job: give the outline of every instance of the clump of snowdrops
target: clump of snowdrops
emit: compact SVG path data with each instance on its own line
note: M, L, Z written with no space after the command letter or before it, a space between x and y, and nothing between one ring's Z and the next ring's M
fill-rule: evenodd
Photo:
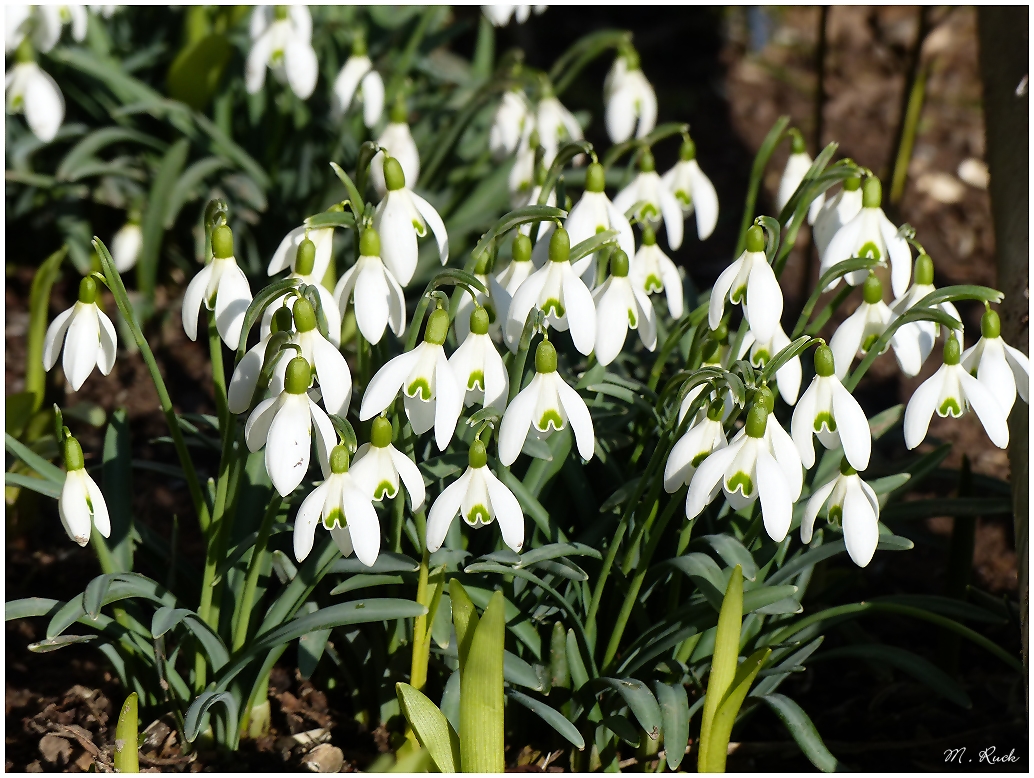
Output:
M685 124L657 124L658 102L628 34L587 35L542 73L508 53L492 66L492 25L528 18L527 7L486 9L473 66L459 86L435 71L424 41L451 28L438 9L408 12L401 21L327 10L325 34L305 7L255 9L248 20L212 17L212 29L241 48L228 105L275 102L282 117L317 111L348 141L311 150L304 165L332 170L323 191L337 193L267 243L240 201L219 190L198 215L198 259L178 304L187 337L208 343L216 414L178 414L142 329L148 309L126 291L122 275L139 263L138 289L154 283L164 218L138 225L149 198L121 182L132 217L111 243L92 240L99 267L82 275L77 302L50 322L37 357L48 372L59 364L73 392L120 359L143 359L157 388L175 456L151 465L186 487L207 553L185 561L164 537L132 519L132 449L124 411L107 428L99 487L80 443L55 407L59 468L8 435L8 450L39 475L7 481L54 497L68 538L96 550L103 573L67 602L35 599L7 603L7 617L49 616L43 651L88 641L103 652L146 709L173 712L186 739L207 738L229 748L269 727L269 669L297 642L299 670L308 678L318 666L351 693L357 716L368 724L404 717L400 766L501 771L506 720L529 714L569 746L575 769L613 768L629 753L679 767L692 731L699 770L722 770L733 724L759 705L774 711L818 768L837 767L803 708L776 690L821 647L826 620L879 612L935 622L1015 665L1017 660L958 620L939 598L887 598L808 614L801 603L816 564L842 552L863 568L878 554L912 547L880 521L881 512L944 459L944 448L896 463L886 442L900 426L908 450L922 446L932 418L975 414L995 446L1008 446L1007 418L1017 396L1027 402L1028 359L1001 339L995 290L974 286L934 287L934 263L911 229L886 218L880 179L828 146L812 161L798 132L779 120L759 153L752 193L776 145L792 143L773 216L758 216L750 196L729 265L710 289L690 295L694 241L710 239L721 211L702 150ZM59 86L37 63L61 38L46 7L21 11L6 48L16 63L7 87L9 113L22 113L42 144L57 138L65 110ZM933 358L942 364L907 403L869 416L852 394L874 360L888 350L907 377ZM614 57L604 88L606 151L583 140L583 125L559 99L581 67L599 55ZM819 249L820 276L794 327L786 327L780 274L806 220ZM216 135L181 101L150 108L173 128L200 127L252 181L276 178L229 138ZM167 150L149 197L164 197L181 170L194 129ZM164 583L133 571L137 545L164 559L170 572ZM965 333L955 301L983 301L981 333ZM56 60L108 79L84 50L69 48ZM125 104L148 89L123 73L114 96ZM662 174L652 149L677 143L678 162ZM827 342L817 335L840 309L852 311ZM203 176L198 172L172 200L181 209ZM101 305L105 289L115 299L117 327ZM199 444L219 453L215 469L197 454ZM934 690L962 705L962 689ZM686 242L682 267L669 257Z

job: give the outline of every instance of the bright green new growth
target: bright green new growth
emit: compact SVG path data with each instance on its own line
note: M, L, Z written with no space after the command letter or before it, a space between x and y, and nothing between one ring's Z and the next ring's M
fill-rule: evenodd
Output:
M362 232L360 240L360 254L363 256L379 257L381 249L380 239L378 233L372 228L368 228Z
M872 305L881 302L883 297L882 284L880 280L874 273L870 272L863 285L863 298L865 303Z
M307 391L311 378L311 368L307 360L303 357L295 357L289 362L286 370L285 383L285 391L292 394L302 394Z
M513 241L512 248L512 255L513 261L518 262L530 261L533 247L529 236L518 232Z
M66 471L71 472L76 470L85 469L84 456L79 442L73 437L70 436L65 439L63 446L63 452Z
M932 285L934 278L934 268L932 258L924 252L918 255L914 267L915 284L922 286Z
M680 147L679 155L680 161L690 161L696 158L696 146L694 141L687 136L683 141Z
M78 299L79 303L90 304L95 304L97 296L97 283L95 279L90 276L86 276L80 281Z
M390 445L392 441L392 426L390 421L386 417L378 416L373 421L371 429L371 445L378 448L384 448Z
M961 356L961 347L957 339L954 331L952 331L944 345L943 354L943 360L945 365L959 365Z
M298 298L293 305L293 318L299 333L308 332L317 328L317 319L315 311L311 303L306 299L302 298Z
M742 568L737 564L731 573L721 607L717 626L712 664L705 699L699 744L698 761L698 772L709 772L710 741L711 729L720 703L733 681L737 665L742 615L743 583Z
M870 176L865 181L862 188L863 196L863 207L868 208L877 208L881 206L882 198L882 186L878 177Z
M463 772L503 772L505 768L504 751L504 712L503 659L506 622L504 608L505 601L502 592L496 591L474 630L461 674L460 719L459 729L461 768ZM468 622L466 633L471 630Z
M610 270L612 276L619 277L627 277L629 270L629 262L627 254L619 248L610 259Z
M445 343L449 329L450 321L448 312L442 309L435 309L428 317L424 335L425 342L437 345L442 345Z
M834 375L835 371L835 366L833 354L830 347L824 344L817 347L814 354L814 362L816 374L821 377L828 377Z
M988 308L982 316L981 323L981 333L984 338L988 339L992 339L1000 337L1001 329L1000 317L995 311Z
M537 347L535 357L535 367L537 373L551 373L557 371L557 354L554 346L547 340L543 340Z
M553 262L565 262L569 260L570 246L570 240L569 233L563 227L557 227L554 232L550 240L549 249L549 260Z
M123 773L134 773L139 772L138 733L138 697L136 692L132 692L127 698L121 709L116 725L115 744L113 759L116 772Z
M765 238L764 229L758 225L753 225L748 229L745 244L747 252L756 253L765 251Z
M587 192L599 193L605 191L606 175L603 165L598 163L591 163L586 172L586 184L585 188Z
M640 156L639 161L639 165L640 171L646 173L655 172L656 168L655 159L650 149L645 149Z
M337 474L347 473L349 468L349 452L347 446L339 444L332 449L329 459L332 473Z
M386 188L390 191L396 191L404 188L406 183L404 172L401 165L398 160L392 157L385 157L383 163L383 171Z
M484 335L488 333L490 325L490 316L486 309L480 305L476 305L470 316L470 332L479 335Z
M483 467L487 464L487 452L485 444L479 440L475 440L471 445L468 455L468 464L470 468L479 469Z
M213 230L211 239L214 258L226 259L234 256L233 239L233 234L231 229L225 225L221 225Z

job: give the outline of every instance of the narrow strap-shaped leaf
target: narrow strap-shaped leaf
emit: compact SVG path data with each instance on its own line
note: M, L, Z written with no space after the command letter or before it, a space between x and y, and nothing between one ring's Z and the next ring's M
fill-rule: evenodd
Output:
M782 140L786 128L790 120L788 116L782 116L775 123L766 136L753 162L739 235L733 256L737 257L744 251L747 232L753 222L757 196L765 170L773 152L778 144Z
M164 232L168 200L186 162L190 147L190 141L186 138L181 138L168 149L154 178L141 225L143 240L137 267L137 279L138 287L149 299L153 298L158 269L159 252Z
M461 678L460 719L460 743L461 767L464 772L504 772L504 711L503 668L504 658L505 618L501 592L497 592L481 617L475 630Z
M651 739L656 740L660 734L662 721L660 708L656 699L645 683L637 679L601 677L586 683L580 692L583 697L593 695L603 688L608 688L617 692L636 718L642 728Z
M688 698L685 687L680 684L668 684L658 681L654 684L661 713L666 762L670 770L676 771L683 760L689 735L689 718L690 714Z
M814 724L802 708L791 699L779 694L770 694L761 698L784 724L804 754L815 767L824 772L837 772L843 770L843 766L827 749Z
M125 701L119 713L116 727L113 760L116 771L120 773L134 773L139 771L138 730L138 696L136 692L132 692Z
M229 653L220 637L192 611L188 609L164 606L156 611L152 620L151 631L155 638L160 637L181 623L195 636L202 645L211 663L213 670L217 672L229 662Z
M59 486L63 485L65 478L65 472L34 452L9 434L5 432L5 447L8 452L22 461L46 479Z
M421 745L427 749L439 772L444 773L455 773L459 771L460 761L460 747L459 738L446 718L436 705L420 691L406 683L398 682L395 687L401 711L413 729Z
M48 598L34 597L5 602L5 621L17 619L52 615L61 605L60 601Z
M698 769L703 772L710 769L709 759L713 723L721 703L736 678L742 618L743 587L741 567L736 566L733 570L726 588L719 615L714 649L705 700L700 738L700 749L698 753Z
M133 494L132 481L132 448L126 409L120 408L112 414L105 434L103 454L103 483L111 527L110 537L102 539L97 532L93 540L110 550L110 559L114 564L109 572L130 572L133 567L133 522L131 498Z
M453 621L457 635L457 648L461 677L479 620L476 609L465 589L456 577L449 580L449 590L453 614Z
M771 649L765 648L758 650L739 665L732 683L723 698L714 717L710 733L710 741L707 753L706 772L724 772L729 741L732 729L741 706L752 684L761 668L771 654Z
M33 395L32 410L36 411L42 406L45 390L45 373L43 359L43 353L46 332L49 325L49 310L52 286L58 277L62 263L69 250L67 243L45 259L34 274L30 289L29 304L29 321L25 375L25 390ZM9 414L7 424L12 423Z
M583 736L574 724L545 702L536 699L517 691L511 689L506 692L507 696L519 703L534 713L579 750L583 750L585 745Z
M712 547L728 565L740 565L744 576L747 580L754 581L758 570L756 563L750 553L739 540L730 535L717 534L702 536L700 539Z
M571 247L569 255L569 262L574 262L598 251L606 245L617 245L617 241L619 234L616 230L609 229L597 233Z
M254 297L247 310L243 321L238 349L235 358L235 367L247 352L247 340L251 329L263 314L267 306L274 300L290 290L298 287L300 283L299 279L288 277L274 282L265 287Z
M492 240L524 224L536 223L542 221L558 221L567 217L567 211L559 208L543 205L530 205L511 211L498 219L494 225L482 236L471 253L472 257L477 258L487 250Z
M557 152L547 173L540 191L537 205L545 205L551 192L555 188L565 166L576 157L582 154L592 154L593 146L590 142L583 140L566 142Z
M227 711L227 718L233 725L238 719L238 704L233 695L228 692L205 691L191 704L187 711L184 724L184 733L188 742L193 742L200 733L202 721L213 705L219 703L225 706Z
M34 477L20 473L5 472L5 484L17 487L25 488L56 500L59 499L62 489L61 485L56 484L52 481Z

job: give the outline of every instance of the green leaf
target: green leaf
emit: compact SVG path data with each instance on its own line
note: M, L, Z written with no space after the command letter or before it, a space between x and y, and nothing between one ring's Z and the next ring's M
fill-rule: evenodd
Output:
M744 700L759 671L771 654L771 648L761 648L740 664L729 688L722 700L714 717L710 732L710 741L707 753L706 770L710 772L724 772L729 741L734 723ZM702 741L701 748L705 747Z
M685 746L688 742L689 732L689 703L685 687L681 684L667 684L657 680L654 686L661 713L666 762L671 772L677 770L685 754Z
M106 539L95 532L93 536L94 542L105 547L102 556L107 553L114 564L105 572L130 572L133 567L133 522L131 498L133 494L132 479L132 448L126 408L121 408L113 412L105 434L102 465L104 493L112 530Z
M479 620L475 607L467 592L457 578L451 578L449 582L449 591L453 613L453 621L457 636L457 652L461 677L466 664L467 658Z
M60 497L62 487L50 481L19 473L5 472L5 484L7 485L25 488L56 500Z
M617 242L619 233L612 229L599 232L571 247L568 260L572 263L598 251L605 246L610 245L617 246Z
M367 567L354 557L343 558L335 561L331 569L332 573L353 574L375 574L408 573L417 572L419 568L419 562L403 554L392 552L381 552L373 566Z
M1013 508L1010 498L956 498L939 498L891 503L881 513L880 519L891 521L900 520L917 520L943 516L959 517L974 517L998 515L1012 515Z
M360 589L385 585L398 584L402 584L404 581L403 577L398 575L380 575L356 574L342 582L333 588L330 593L332 595L338 595L343 594Z
M194 109L200 111L205 109L217 91L221 77L232 55L233 49L226 35L221 33L212 33L189 44L182 49L170 65L167 77L168 96L185 103Z
M874 601L896 603L925 609L958 620L971 620L989 623L1003 624L1009 621L1007 617L974 604L956 598L933 595L891 595L873 598Z
M62 603L55 599L32 597L11 601L5 603L5 621L24 618L53 615L55 611Z
M487 250L491 241L524 224L536 223L542 221L559 221L567 218L567 212L563 209L542 205L531 205L511 211L500 218L480 239L471 253L472 257L477 258Z
M625 717L618 715L608 715L603 718L602 725L612 732L616 736L634 748L638 748L641 740L640 733L634 725Z
M225 706L227 713L227 719L233 727L238 720L238 704L233 695L226 691L218 692L209 690L202 693L190 706L187 711L184 724L184 733L188 742L193 742L200 733L202 723L205 716L213 705L220 703Z
M795 598L798 591L797 586L781 586L768 585L745 592L743 596L743 614L746 615L752 612L762 610L766 613L796 613L801 611L801 605Z
M778 665L763 672L764 677L751 692L749 696L754 697L762 697L770 694L775 691L790 674L797 668L802 667L804 662L824 643L825 636L820 636L798 650L791 653L780 661ZM780 652L786 649L779 649Z
M536 668L509 651L504 651L503 665L504 669L504 679L509 683L542 692L546 692L546 686L542 677L536 672Z
M165 151L167 147L166 143L150 135L128 127L111 126L96 130L83 138L67 153L58 166L55 175L58 180L67 181L76 181L80 176L80 170L84 164L95 161L95 155L104 148L115 143L134 143L146 146L159 151Z
M593 150L592 144L584 140L569 141L559 148L547 172L539 194L537 205L544 206L555 187L562 173L564 167L576 157L582 154L591 154Z
M97 635L62 635L57 637L47 639L29 644L27 647L32 653L47 653L61 649L69 646L96 641L101 637Z
M184 625L202 645L214 671L217 672L229 662L229 653L220 637L193 611L183 608L175 608L164 606L155 611L151 626L151 633L156 639L180 624Z
M510 689L506 691L507 696L519 703L534 713L580 751L584 749L584 739L576 726L561 714L545 702L536 699L515 690Z
M461 676L460 721L460 743L461 767L464 772L503 772L505 767L504 754L504 716L503 663L505 628L504 606L502 592L497 592L477 624ZM451 592L455 604L455 594Z
M789 120L789 116L782 116L775 123L766 136L753 162L739 235L733 256L737 257L744 251L747 232L753 222L757 196L766 167L775 148L782 139Z
M841 553L846 552L846 545L844 540L836 540L811 549L787 563L779 570L768 578L767 585L773 586L787 580L824 560ZM907 550L914 546L908 539L897 536L880 534L876 549L896 551Z
M308 217L305 221L306 226L315 229L339 227L351 229L355 229L356 225L354 215L351 213L343 211L327 211Z
M702 553L695 552L668 560L662 564L672 566L689 576L697 586L699 590L716 609L721 609L723 600L723 592L727 585L724 575L716 562L709 556Z
M139 574L130 572L98 576L90 582L82 596L73 598L60 609L53 617L47 628L47 637L55 637L59 635L72 624L88 614L98 614L104 606L127 599L140 598L160 606L175 606L175 597L160 584Z
M815 767L824 772L835 772L844 770L842 764L829 752L817 730L805 711L790 698L777 694L770 694L761 698L773 711L784 724L804 754Z
M572 542L570 543L559 543L547 544L531 550L521 555L517 567L527 567L543 561L569 556L589 556L595 559L602 559L602 554L597 549L582 543Z
M332 630L326 629L309 633L300 637L298 647L298 667L300 675L306 680L310 679L318 663L324 652Z
M58 467L41 457L9 434L5 433L5 447L8 452L21 460L41 476L59 487L63 485L65 478L65 472Z
M227 159L215 156L210 156L195 162L188 167L178 179L168 197L164 219L164 226L166 230L172 229L179 214L185 204L192 198L197 196L196 191L207 177L218 171L233 167Z
M364 211L364 200L354 183L344 170L336 162L331 162L330 164L334 172L340 180L345 186L349 196L348 202L353 212L357 218L362 218Z
M137 267L137 281L139 290L149 299L153 299L158 270L159 252L162 240L169 197L184 167L190 148L190 141L186 138L181 138L168 149L153 180L141 226L143 235L143 240Z
M741 627L743 599L743 582L741 568L737 565L733 570L726 588L719 615L710 675L706 693L698 752L698 768L702 773L711 769L712 728L720 706L736 679ZM725 754L723 750L722 756L723 766Z
M245 314L242 326L239 346L235 358L235 368L247 352L247 341L251 328L257 322L271 302L290 290L298 287L300 283L299 279L288 277L273 282L265 287L254 297Z
M601 677L588 682L583 686L580 692L583 697L596 694L602 688L609 688L617 692L628 706L642 728L651 740L656 740L660 734L662 721L660 708L656 699L644 682L633 678L615 678Z
M396 682L396 691L401 711L413 729L421 745L426 748L440 773L456 773L460 764L460 744L459 737L437 706L421 692L407 683Z
M59 275L61 264L68 252L68 246L64 245L44 260L34 275L30 289L29 304L29 327L28 331L25 376L25 390L33 395L30 411L34 412L41 407L45 392L46 382L43 360L43 352L46 331L49 325L49 312L51 291L53 284ZM7 426L11 425L12 419L9 412L6 421ZM28 421L28 413L24 418Z
M754 581L757 574L757 567L752 556L742 543L730 535L717 534L703 536L699 539L709 544L727 564L733 566L739 564L746 580Z
M122 707L117 720L113 758L115 770L120 773L135 773L139 771L138 734L138 697L136 692L131 692Z

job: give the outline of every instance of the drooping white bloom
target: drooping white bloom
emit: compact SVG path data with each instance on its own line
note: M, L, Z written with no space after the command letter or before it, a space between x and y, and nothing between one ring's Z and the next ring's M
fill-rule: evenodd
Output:
M319 68L316 54L311 44L312 30L311 16L306 5L288 6L259 6L253 10L250 25L252 47L247 58L245 70L246 88L249 94L257 93L264 85L267 67L272 70L277 79L288 84L293 92L304 101L312 95L318 78Z
M853 177L845 180L842 189L831 198L826 200L815 219L813 233L817 250L820 257L824 255L827 247L835 234L858 214L862 207L861 178Z
M494 114L489 133L489 148L494 158L498 161L516 152L522 140L526 141L531 132L534 121L527 98L522 90L515 89L505 93Z
M621 352L629 329L636 330L644 346L651 352L656 348L657 336L653 307L647 295L630 280L628 258L623 250L617 249L611 259L610 264L611 274L605 282L592 293L596 311L597 331L595 339L595 353L600 364L609 365Z
M533 248L529 236L519 233L514 238L512 249L512 260L492 278L489 279L490 289L496 309L497 324L502 327L508 319L510 305L512 297L521 286L536 269L532 259Z
M760 498L764 525L769 536L778 542L784 538L790 526L794 499L791 480L795 475L786 471L766 433L767 425L772 422L769 412L762 403L755 402L747 416L746 425L727 446L713 453L703 460L692 477L687 495L686 510L687 518L695 518L722 490L734 511L744 508Z
M280 331L287 334L286 343L290 343L293 323L292 309L284 305L275 311L272 319L270 332L260 338L257 344L247 351L245 355L236 366L227 389L227 407L231 413L240 414L246 412L252 405L263 365L270 347L272 335ZM271 373L268 390L270 396L278 396L283 390L283 384L288 363L297 352L293 349L283 348ZM272 360L275 356L271 351L268 356ZM311 360L312 354L306 356Z
M374 344L379 342L388 324L397 337L401 338L405 330L406 312L403 289L380 257L380 239L375 229L370 228L363 231L360 240L360 255L355 265L340 278L333 293L340 312L344 312L350 299L354 297L355 315L358 328L366 340Z
M845 224L833 235L821 257L820 273L849 258L867 256L886 261L890 263L892 291L896 297L905 293L911 276L911 253L907 240L897 234L897 230L884 213L881 207L882 191L879 179L870 176L863 185L862 208L855 217ZM852 287L863 283L867 275L867 271L863 269L850 273L843 277ZM841 280L836 278L825 291L835 288Z
M310 302L303 297L293 303L293 313L295 333L291 341L299 346L301 355L312 365L324 405L328 413L343 416L347 415L352 391L352 382L347 362L335 345L321 334L317 326L316 314Z
M381 538L379 520L368 495L348 468L348 450L344 445L333 447L330 457L330 475L309 494L298 509L293 530L294 556L299 563L307 557L313 546L316 526L320 523L328 530L342 554L347 557L354 551L358 559L369 568L374 564L379 554Z
M586 461L593 456L595 441L592 420L584 401L562 378L557 371L556 351L552 344L544 340L537 347L535 359L536 374L526 388L517 394L504 413L499 430L499 459L504 466L510 466L520 453L530 432L540 439L546 439L552 432L561 430L570 422L579 455Z
M72 36L77 43L82 43L86 37L88 25L88 14L85 6L77 5L8 5L5 9L5 49L9 53L18 48L22 43L27 41L37 50L46 54L57 44L60 39L64 25L71 24Z
M570 240L566 229L559 228L550 237L549 260L545 266L531 274L512 297L504 329L504 340L512 351L516 352L527 318L533 307L537 307L545 313L550 326L561 331L570 329L573 342L580 353L587 355L593 350L596 332L596 313L591 293L572 267L569 260Z
M751 330L747 332L741 343L738 360L749 355L749 361L755 368L763 368L765 364L791 343L781 325L778 324L769 341L758 341ZM792 406L797 402L802 378L802 367L799 355L792 358L776 371L774 378L781 397L787 404Z
M701 170L696 159L696 147L694 142L687 137L680 148L680 159L662 178L663 185L675 196L685 217L695 213L699 240L706 240L713 232L717 223L719 208L716 190L709 178Z
M459 347L449 359L449 363L464 395L464 406L470 406L478 402L484 407L492 407L501 412L505 409L509 390L509 377L501 358L489 334L489 315L485 308L479 305L468 315L469 331Z
M434 427L436 444L439 450L445 450L450 443L463 407L463 392L443 349L450 323L447 311L437 309L428 316L423 342L415 348L388 361L371 380L364 395L360 411L360 421L367 421L382 412L393 402L400 389L403 391L406 413L415 433L421 434Z
M485 5L481 7L484 14L495 27L502 27L508 25L512 17L516 19L518 24L523 24L530 18L530 14L533 9L537 16L546 11L547 5L517 5L495 4L493 5Z
M809 544L812 539L815 520L823 507L827 507L828 522L841 525L848 553L853 562L860 567L867 566L875 552L879 538L879 521L880 508L877 496L871 487L861 479L856 470L845 459L837 476L816 490L808 502L801 524L801 543Z
M882 299L882 285L877 276L871 273L863 285L863 301L854 312L838 327L829 344L834 356L836 377L843 380L846 376L855 355L864 356L893 321L895 316L891 309ZM906 325L893 334L890 342L899 366L906 375L916 375L921 367L922 359L917 338L909 336L909 331Z
M406 186L406 178L400 163L392 157L388 157L383 164L387 193L375 209L373 223L381 242L381 258L392 275L404 286L410 282L416 270L418 255L417 238L426 236L430 227L437 241L441 265L447 264L449 253L449 240L444 223L433 206Z
M339 345L342 320L342 316L335 297L321 282L323 277L316 273L316 245L310 240L303 238L297 249L294 264L294 270L288 277L299 281L299 286L306 285L315 289L326 321L328 333L327 338L335 347ZM269 334L274 313L283 305L289 293L285 293L272 301L263 312L260 334L264 337Z
M983 315L981 323L982 336L976 344L961 354L961 363L964 369L972 375L994 395L1007 419L1014 404L1017 391L1024 402L1028 402L1029 380L1029 359L1022 352L1008 345L1001 336L1000 318L996 312L989 308Z
M69 436L64 439L63 447L66 475L58 501L59 516L66 532L70 538L83 548L89 543L93 526L106 538L110 537L110 519L103 494L85 468L84 459L80 445L74 437Z
M267 268L267 275L272 276L289 268L294 273L297 269L297 258L298 250L302 242L307 239L311 241L315 249L312 270L304 275L317 280L312 283L319 283L326 275L333 253L333 227L310 229L303 225L290 231L281 242L273 255Z
M212 236L213 259L192 279L185 292L182 307L182 320L185 332L191 340L197 340L197 326L200 309L203 303L209 311L214 311L216 326L220 336L228 348L235 350L238 346L245 315L252 300L250 286L246 277L237 265L233 252L233 236L229 227L222 225L214 230Z
M476 439L470 448L468 456L468 467L462 476L443 490L431 507L428 517L426 542L428 551L433 552L440 548L457 513L473 528L480 528L497 520L504 541L516 554L522 550L524 537L524 515L519 503L513 494L491 471L487 464L487 454L484 444Z
M939 332L947 333L947 328L931 321L914 321L900 326L895 334L895 338L905 351L907 358L903 360L899 358L899 363L904 373L909 376L918 375L920 368L932 351ZM915 262L915 272L912 286L904 294L893 301L890 308L893 315L898 318L937 289L933 286L934 268L932 259L926 253L920 253ZM955 332L961 344L965 343L961 317L955 306L948 300L932 306L959 322L960 326Z
M682 317L684 309L684 296L682 279L675 264L661 249L656 243L656 236L654 230L645 224L642 231L642 244L636 253L630 267L629 275L635 287L648 295L661 292L665 293L669 313L675 320Z
M961 363L961 348L955 334L951 332L944 346L944 362L934 375L921 384L909 401L905 411L903 424L905 443L909 450L916 448L926 437L932 416L935 410L938 416L958 418L972 407L993 444L1005 450L1009 442L1009 431L1006 414L995 394L963 367Z
M604 192L605 183L605 170L599 163L591 163L587 169L585 192L571 210L564 226L568 233L573 246L603 231L614 230L618 233L617 241L620 248L629 258L635 254L634 238L630 224L624 213L613 204ZM590 287L595 284L596 270L596 252L572 263L573 269ZM539 241L543 238L540 227Z
M49 326L46 332L43 353L44 368L48 371L54 367L59 353L64 350L62 364L66 379L74 391L78 391L96 365L102 375L108 375L112 370L116 355L117 336L112 322L97 304L97 282L89 276L81 280L78 300L72 307L59 314Z
M264 400L255 407L245 426L245 440L250 451L255 452L265 447L265 468L279 495L286 497L300 484L308 469L313 428L315 426L318 459L325 479L330 474L329 455L336 443L336 434L328 415L306 394L311 383L312 367L303 357L294 357L287 366L283 392L278 395Z
M425 501L425 488L419 468L412 460L392 445L392 424L385 418L380 416L373 419L370 442L359 447L352 466L352 475L374 501L381 501L386 498L392 499L397 495L400 479L408 491L412 510L418 511Z
M672 448L667 460L663 477L664 489L671 495L684 485L688 485L697 469L710 454L727 446L722 419L724 410L723 403L719 400L710 405L702 419L693 424Z
M618 193L612 202L620 212L626 213L639 203L634 215L639 221L648 224L656 231L662 220L667 234L668 244L672 250L676 250L681 246L683 238L683 212L679 201L656 172L654 157L648 149L643 151L639 163L640 171L630 184Z
M384 105L384 84L381 76L373 67L372 60L367 56L365 40L360 38L355 42L352 55L346 62L339 73L333 86L335 102L335 113L343 115L348 111L355 98L363 103L363 116L365 127L372 128L380 119Z
M476 297L465 292L461 295L459 303L456 308L454 323L457 342L462 343L466 340L470 332L471 316L477 306L484 307L489 320L488 330L493 336L501 333L501 323L498 318L494 301L501 293L506 299L504 305L508 308L508 297L498 284L493 277L489 276L487 271L492 259L491 253L486 251L478 260L472 275L489 290L489 295L475 289Z
M805 142L799 132L793 131L792 149L779 183L776 200L776 211L780 213L790 200L808 172L813 162L806 149ZM825 201L825 193L816 197L809 206L808 215L808 223L814 225Z
M536 151L539 146L539 134L533 130L530 134L522 137L518 144L517 152L508 176L508 189L510 193L510 201L513 208L523 207L529 203L537 175L536 166Z
M643 138L655 128L657 116L657 100L655 91L642 72L638 53L629 45L616 58L604 82L605 124L612 143L622 143L632 137L634 130L636 138Z
M126 272L135 266L139 258L143 243L142 230L138 222L130 221L125 224L115 235L112 240L111 253L116 269L120 273Z
M582 140L584 136L580 125L574 116L550 91L546 91L536 109L535 128L539 136L539 141L544 150L543 165L548 168L552 163L561 145L566 142Z
M783 308L783 297L779 283L765 253L765 241L763 229L755 224L747 232L746 247L742 255L720 274L713 287L709 303L708 323L712 330L717 329L724 314L726 301L742 304L744 315L757 341L766 342L771 340L780 321Z
M868 466L872 439L868 421L857 401L835 375L833 353L829 347L823 345L816 348L814 358L816 376L795 407L791 423L791 434L805 469L813 466L815 458L812 436L816 435L827 450L842 446L847 459L856 470L862 471Z
M24 113L30 129L39 140L45 143L52 141L58 132L64 118L65 106L62 94L55 80L33 61L19 61L6 73L5 86L6 110L8 114Z
M382 148L372 159L370 165L370 179L379 196L384 197L387 191L383 167L386 157L394 158L401 166L405 180L412 188L419 179L420 169L419 153L408 124L405 105L401 99L393 106L389 122L376 143Z

